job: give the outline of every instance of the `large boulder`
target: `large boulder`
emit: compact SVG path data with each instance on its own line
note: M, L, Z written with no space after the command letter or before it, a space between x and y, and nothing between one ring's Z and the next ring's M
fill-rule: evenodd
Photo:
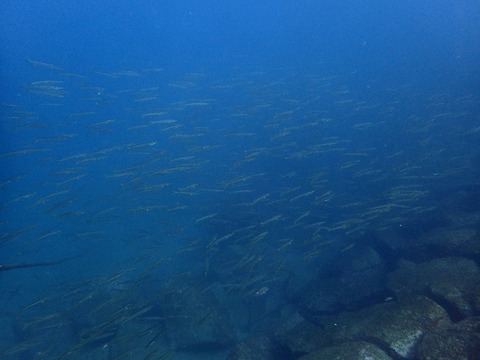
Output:
M434 330L427 333L423 338L419 344L416 351L418 360L480 360L480 317L473 317L464 320L450 327Z
M184 349L188 350L205 349L219 349L226 348L234 344L237 336L235 329L231 323L227 312L211 290L194 285L187 290L183 291L167 291L163 297L158 301L158 306L144 316L145 318L156 319L167 329L168 344L171 349Z
M399 262L397 270L389 274L388 279L388 288L399 298L410 296L413 294L422 294L432 297L446 308L453 320L459 320L463 318L480 312L480 270L474 261L457 257L450 257L446 258L441 258L418 264L404 260Z
M383 350L373 344L363 341L357 341L353 342L347 342L334 346L327 347L304 356L301 357L297 360L326 360L337 359L360 360L393 360Z
M314 325L308 321L305 320L300 323L280 337L282 345L289 349L292 354L295 358L304 355L314 352L328 345L329 340L327 335L321 327Z
M450 325L450 320L446 311L440 306L429 298L422 296L405 298L397 302L392 301L372 306L356 312L345 312L338 315L327 315L317 317L315 325L305 321L298 325L286 334L282 339L285 345L291 350L294 355L303 355L340 343L350 341L366 341L380 346L388 354L393 354L397 357L410 359L414 358L414 350L421 338L429 331Z
M273 334L274 336L279 337L283 336L289 331L299 324L305 321L299 312L297 307L291 304L286 304L281 310L280 315L280 319L279 323L275 325L275 328Z
M384 253L390 257L402 257L414 261L425 261L441 257L456 256L480 257L480 235L478 231L480 220L478 216L473 220L470 219L473 215L469 215L469 221L460 221L453 226L434 228L413 236L409 232L401 231L384 230L376 234L377 246Z
M249 338L237 344L228 355L227 360L276 360L282 357L283 350L272 340L270 338L261 336L262 337L255 337Z
M385 298L386 291L385 286L385 268L384 261L376 251L368 247L355 252L341 260L340 266L341 270L334 277L329 274L325 276L321 276L307 286L300 297L299 302L302 312L308 319L323 314L332 314L344 310L357 310L370 305L377 303Z

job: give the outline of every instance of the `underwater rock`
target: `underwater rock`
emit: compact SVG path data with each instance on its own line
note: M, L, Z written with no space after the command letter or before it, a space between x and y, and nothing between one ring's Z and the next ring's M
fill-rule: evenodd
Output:
M480 238L478 232L478 224L475 225L452 228L435 229L422 238L423 248L428 251L430 249L436 249L436 252L445 256L453 255L460 256L480 256Z
M243 301L248 304L248 310L247 308L249 318L248 329L247 331L251 333L271 334L273 329L280 325L283 319L279 316L285 304L285 299L282 292L278 291L276 288L268 289L268 293L261 295L252 295Z
M414 261L426 261L441 257L456 256L466 256L471 257L473 256L480 257L480 235L478 232L478 223L476 224L467 224L455 227L443 227L433 229L417 237L410 237L395 231L384 231L377 234L377 247L383 251L390 257L402 257Z
M295 358L304 355L308 354L327 346L329 340L322 328L314 325L306 320L297 325L292 329L282 336L280 336L280 342L286 346Z
M399 298L409 296L413 294L423 294L431 297L445 308L449 313L452 320L456 321L480 312L480 270L474 261L457 257L448 257L417 264L404 260L400 261L398 269L388 275L388 288Z
M297 307L291 304L287 304L281 309L280 316L280 320L279 325L275 326L274 335L278 337L278 336L282 336L299 324L305 320L298 311Z
M344 268L341 276L339 280L341 285L339 301L343 307L348 310L356 310L377 303L379 299L384 299L385 287L385 266L384 261L374 249L367 247L368 248L359 249L351 253L350 257L347 264Z
M371 248L364 248L349 255L341 261L341 272L335 276L327 276L318 279L311 283L304 291L300 299L299 304L304 314L308 319L316 315L337 313L342 310L357 310L376 303L383 299L386 291L385 287L384 270L384 261L376 251Z
M338 315L325 315L317 318L318 327L305 322L290 331L283 340L291 350L293 354L309 353L331 345L349 341L367 341L374 344L391 356L409 359L413 358L415 348L417 344L427 331L450 325L451 323L447 313L444 309L432 300L423 296L417 296L404 299L398 302L389 302L376 305L354 312L345 312Z
M363 340L367 339L389 353L393 353L397 356L409 359L413 358L415 346L424 334L428 331L451 323L450 322L447 312L435 302L423 296L406 298L398 302L390 302L372 306L363 310L353 313L344 313L336 317L331 317L322 323L326 332L332 334L333 340Z
M346 342L336 346L327 347L304 356L301 357L297 360L326 360L337 359L360 360L391 360L392 358L387 355L382 349L370 343L362 341L357 341L353 342Z
M279 359L282 355L282 349L278 348L274 341L267 337L252 337L241 342L236 345L229 354L227 358L229 360L274 360Z
M451 211L445 214L447 218L451 223L455 224L459 227L478 228L480 224L480 203L477 203L477 199L479 199L480 192L476 192L478 193L472 198L472 194L465 195L465 199L469 199L470 205L465 208L462 207L458 208L452 208ZM480 185L478 188L480 189Z
M303 294L304 289L306 289L315 279L316 269L312 269L305 267L300 266L293 272L289 273L287 278L285 282L285 289L284 287L285 294L288 300L293 302L298 301L299 297Z
M449 360L453 359L460 360L480 360L480 317L471 317L460 322L450 327L435 330L427 333L423 338L419 344L416 352L418 360Z
M189 350L204 349L219 349L228 347L234 344L236 339L235 328L231 325L230 320L226 311L211 291L206 291L199 287L192 285L190 289L185 292L174 292L169 294L169 296L162 299L161 309L158 310L164 318L164 322L163 326L168 329L167 336L170 349L185 349Z
M308 286L304 291L299 301L299 305L301 310L302 315L308 318L323 314L330 314L338 312L342 310L341 305L339 300L340 294L339 295L340 287L337 279L327 278L320 284L318 280Z

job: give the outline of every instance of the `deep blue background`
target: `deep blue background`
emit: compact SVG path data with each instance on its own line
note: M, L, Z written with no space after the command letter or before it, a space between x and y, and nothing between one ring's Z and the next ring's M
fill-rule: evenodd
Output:
M182 290L191 284L170 275L186 273L206 284L247 283L257 275L283 300L280 290L289 270L296 272L297 280L309 280L326 261L340 257L368 231L383 228L396 230L417 227L416 218L454 209L440 204L448 194L478 184L480 169L478 113L480 82L480 4L477 0L409 1L316 1L312 0L200 1L45 1L5 0L0 2L0 215L0 264L70 259L60 266L1 273L2 308L16 319L28 305L48 296L51 301L25 315L25 320L56 310L56 299L83 281L96 281L129 270L119 283L112 283L112 295L129 281L145 280L145 293L135 295L148 305L159 281ZM247 299L264 283L243 287L237 299ZM206 272L206 264L218 269L217 279ZM0 327L0 338L11 336L8 326ZM235 234L216 244L216 239Z
M326 63L339 71L357 71L367 76L380 75L386 78L422 77L433 80L472 81L478 80L478 65L480 58L480 13L478 1L404 1L398 2L366 1L139 1L64 2L60 1L7 1L2 1L0 20L2 54L1 58L2 78L7 77L24 65L25 58L41 59L79 72L115 68L143 68L159 64L172 68L196 65L220 69L234 65L245 65L314 67L321 63Z

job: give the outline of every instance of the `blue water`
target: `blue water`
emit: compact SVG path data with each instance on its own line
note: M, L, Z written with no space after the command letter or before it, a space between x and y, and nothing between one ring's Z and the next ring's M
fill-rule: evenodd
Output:
M218 301L233 311L229 314L234 330L249 335L256 320L244 321L241 305L256 300L255 293L265 286L276 307L292 302L285 285L293 274L305 285L322 264L360 246L371 231L400 228L421 216L440 212L438 194L478 184L479 160L480 7L476 1L403 1L396 4L378 1L186 1L105 2L3 1L0 7L1 126L0 177L1 214L0 263L10 265L43 265L0 272L2 331L0 350L9 358L76 358L93 349L83 345L81 325L72 326L72 318L86 316L89 330L102 325L109 314L100 317L94 310L110 298L122 320L158 303L172 289L182 292L198 284L197 296L214 289ZM122 332L135 335L154 324L128 321ZM53 349L47 339L60 329L68 329ZM267 305L258 318L275 320ZM123 345L125 354L139 345Z

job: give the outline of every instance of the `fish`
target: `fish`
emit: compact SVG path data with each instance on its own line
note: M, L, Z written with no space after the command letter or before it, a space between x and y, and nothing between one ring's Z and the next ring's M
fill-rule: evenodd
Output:
M254 295L255 297L259 297L267 294L269 290L269 288L265 286L263 287L262 287L258 290L256 291Z

